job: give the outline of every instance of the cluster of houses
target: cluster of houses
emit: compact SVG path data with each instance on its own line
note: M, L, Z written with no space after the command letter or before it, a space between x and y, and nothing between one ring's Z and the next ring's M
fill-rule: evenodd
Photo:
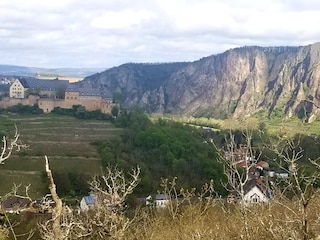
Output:
M145 198L140 198L136 199L138 204L139 204L150 207L154 207L158 209L160 209L165 208L168 204L170 200L170 198L168 194L157 194L153 195L149 195ZM80 209L79 209L81 212L85 212L91 209L94 209L97 203L102 201L98 199L102 197L100 197L95 194L91 194L83 197L80 202Z
M225 151L225 157L226 161L229 161L230 166L233 165L237 168L234 169L243 169L246 175L244 179L247 179L243 182L243 186L236 187L233 191L231 191L227 198L227 203L240 203L244 204L257 203L261 203L270 201L273 197L272 191L272 187L275 178L285 179L289 178L289 172L284 169L278 169L270 167L268 162L262 160L258 160L251 156L251 151L245 146L241 146L238 148L234 149L231 151ZM241 180L239 179L235 179L235 182ZM231 175L227 177L233 177Z
M99 110L104 113L110 113L112 108L114 105L111 93L107 92L101 93L98 89L83 85L69 82L68 80L63 80L55 79L53 80L39 79L31 77L18 77L11 83L8 97L4 97L0 102L0 108L7 108L19 104L32 106L36 104L47 114L57 107L70 109L75 105L83 105L88 111Z
M50 195L47 195L42 198L33 200L27 197L17 196L9 196L1 200L0 209L0 214L5 212L19 214L24 212L39 213L50 213L55 204ZM86 212L96 207L96 204L106 203L106 207L114 207L110 199L104 200L107 196L102 196L98 194L89 194L91 195L85 196L81 199L80 204L77 209L81 212ZM162 208L166 207L170 200L168 194L157 194L153 196L149 195L148 197L141 199L140 203L147 206L151 206L157 208Z

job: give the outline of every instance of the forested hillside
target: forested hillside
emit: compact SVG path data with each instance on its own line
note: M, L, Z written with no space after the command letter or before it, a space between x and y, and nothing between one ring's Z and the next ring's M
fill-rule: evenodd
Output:
M178 123L166 120L159 119L155 122L151 122L147 115L138 110L123 115L117 120L116 124L124 128L124 131L119 138L97 143L102 160L105 165L116 165L123 169L128 170L137 165L141 167L142 180L138 187L137 193L155 193L159 188L161 178L169 178L177 177L182 187L199 187L213 178L215 187L221 194L225 192L221 185L224 178L222 165L219 161L217 152L213 145L206 142L197 129Z

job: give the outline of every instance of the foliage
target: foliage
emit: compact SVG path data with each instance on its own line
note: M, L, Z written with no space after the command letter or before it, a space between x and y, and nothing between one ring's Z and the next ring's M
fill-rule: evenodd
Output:
M88 194L89 190L89 186L88 181L90 180L90 176L84 173L73 172L61 171L55 171L53 174L54 179L57 186L57 192L59 196L79 196Z
M90 120L88 119L105 120L111 120L112 118L112 116L110 114L102 113L100 110L88 111L83 106L79 105L73 105L72 109L68 109L57 107L53 109L52 113L54 113L60 115L72 116L77 118L80 119L85 119Z
M112 108L111 112L112 116L117 117L119 114L120 109L119 108L117 105L114 105Z
M236 109L238 104L238 100L233 100L230 102L229 111L232 115L234 113Z
M43 112L43 110L39 108L37 104L36 104L32 106L26 105L18 104L13 106L12 106L5 109L4 111L11 112L11 113L26 114L42 114Z
M167 120L159 119L156 122L152 123L147 116L139 110L134 111L120 116L117 120L118 124L126 128L120 138L99 143L98 145L102 160L105 165L111 164L116 165L127 170L136 165L141 166L142 178L140 186L138 188L138 192L145 193L155 192L158 188L160 179L165 178L177 177L181 180L183 187L188 187L193 186L198 187L202 186L203 182L213 179L220 193L224 193L219 181L224 178L222 171L222 166L217 160L217 156L216 151L213 146L205 141L197 129L178 123Z
M277 107L275 108L274 109L270 114L270 117L278 118L282 118L283 116L283 112L281 108Z

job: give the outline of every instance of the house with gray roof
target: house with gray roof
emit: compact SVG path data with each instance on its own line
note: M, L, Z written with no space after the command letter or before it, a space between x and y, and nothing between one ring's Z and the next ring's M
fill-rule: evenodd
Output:
M38 79L29 77L21 77L19 78L18 78L11 84L9 94L10 98L25 98L27 95L27 91L34 93L32 94L44 95L48 97L54 97L56 96L56 92L60 89L64 91L68 88L69 82L68 80L61 80L57 79L51 80Z

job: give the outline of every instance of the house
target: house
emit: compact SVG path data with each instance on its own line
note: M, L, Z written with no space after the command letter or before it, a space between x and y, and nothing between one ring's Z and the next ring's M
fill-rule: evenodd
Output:
M169 204L170 198L168 194L156 194L154 197L150 195L149 196L145 198L145 202L146 206L149 206L159 208L164 208Z
M244 204L257 203L264 203L269 201L272 197L271 191L263 182L260 177L256 177L256 178L249 179L245 184L243 189L244 193L243 197L240 201Z
M272 168L268 171L268 175L270 178L274 178L274 177L278 178L285 179L289 178L289 172L283 169L278 169Z
M260 160L261 161L258 161L256 165L257 165L257 167L261 170L269 170L270 167L268 162Z
M98 192L96 193L91 193L89 196L85 196L81 199L80 204L80 211L84 212L94 208L94 207L99 206L104 206L109 209L120 209L124 206L124 202L119 199L111 194Z
M289 178L289 173L287 171L283 170L277 170L275 174L276 174L276 177L280 178L285 179Z
M269 177L272 178L276 176L276 169L272 167L272 168L269 169L268 174Z
M169 203L170 199L168 194L157 194L154 199L154 203L156 208L165 208Z
M67 80L60 80L56 79L52 80L47 80L32 78L22 78L22 77L17 79L12 83L10 87L9 94L10 98L25 98L27 95L27 90L31 93L44 95L48 97L53 97L55 98L59 89L65 90L70 82Z
M84 212L88 211L88 210L93 208L95 204L95 199L94 195L88 195L90 196L85 196L81 199L80 204L80 211Z
M11 196L5 199L6 200L1 201L1 212L16 213L20 213L21 211L25 211L29 209L31 202L32 201L28 198L25 198L17 196Z

